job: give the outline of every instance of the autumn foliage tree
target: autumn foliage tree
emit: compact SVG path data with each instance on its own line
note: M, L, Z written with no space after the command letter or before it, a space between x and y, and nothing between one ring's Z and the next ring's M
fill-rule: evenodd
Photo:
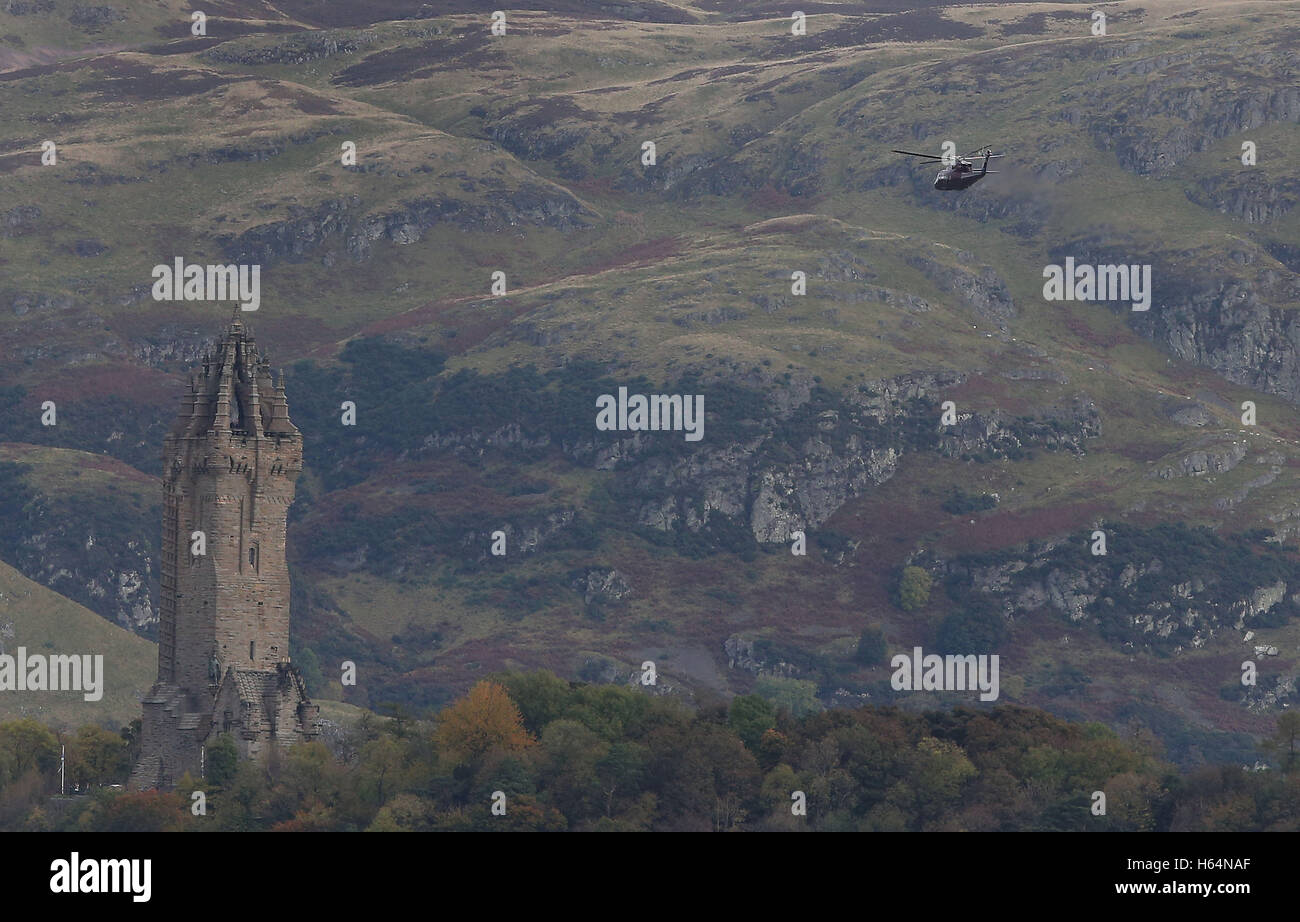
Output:
M69 741L67 748L67 776L70 783L99 785L109 783L129 771L129 766L126 762L127 742L121 735L93 725L81 726Z
M466 696L444 709L438 716L435 737L439 750L458 761L474 761L492 752L510 753L521 752L534 745L535 740L526 730L519 710L503 686L492 682L479 681Z

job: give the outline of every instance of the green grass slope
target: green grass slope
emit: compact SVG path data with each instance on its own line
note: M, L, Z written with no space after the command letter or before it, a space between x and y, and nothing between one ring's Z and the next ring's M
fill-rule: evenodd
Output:
M97 614L22 576L7 564L0 563L0 629L6 655L15 655L19 646L25 647L28 655L86 654L103 656L103 693L100 701L86 701L82 693L74 691L0 691L0 719L32 717L52 726L74 728L89 723L115 730L139 717L140 697L148 691L156 672L156 647L150 642L101 618Z

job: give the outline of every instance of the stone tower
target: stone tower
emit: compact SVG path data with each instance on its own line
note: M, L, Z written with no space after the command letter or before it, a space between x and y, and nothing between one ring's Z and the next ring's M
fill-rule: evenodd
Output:
M290 586L285 551L287 514L302 465L302 436L289 419L282 372L276 384L248 328L235 318L211 355L205 354L200 379L191 378L184 404L164 442L163 511L158 677L143 703L142 750L130 781L133 789L172 788L185 772L201 777L203 748L223 732L233 736L242 758L256 758L270 748L316 738L318 708L309 702L300 674L289 663Z

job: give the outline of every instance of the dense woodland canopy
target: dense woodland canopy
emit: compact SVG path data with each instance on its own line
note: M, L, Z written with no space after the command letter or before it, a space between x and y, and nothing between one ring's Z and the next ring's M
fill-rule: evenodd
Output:
M697 710L638 688L566 682L547 672L500 675L480 683L430 720L366 715L353 727L259 763L237 761L233 740L221 737L207 747L207 778L188 779L173 793L121 791L136 747L137 724L116 734L91 725L61 736L31 718L0 724L0 829L134 831L159 830L391 831L538 830L613 831L664 830L1037 830L1102 831L1300 829L1300 773L1294 770L1300 715L1283 715L1275 736L1261 745L1272 768L1255 771L1238 765L1206 766L1183 776L1162 759L1150 734L1119 735L1100 724L1071 724L1039 710L1010 706L917 714L886 707L832 710L797 718L754 694ZM60 743L67 746L67 782L90 793L57 798ZM193 815L194 790L206 794L206 816ZM805 793L807 816L794 815L792 795ZM505 815L492 815L493 792L505 794ZM1106 815L1091 811L1095 791L1106 794Z

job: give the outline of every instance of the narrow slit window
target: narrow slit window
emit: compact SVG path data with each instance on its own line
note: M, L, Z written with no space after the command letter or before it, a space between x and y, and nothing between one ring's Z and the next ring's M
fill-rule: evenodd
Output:
M250 661L255 660L255 641L250 641L249 648L249 655Z

